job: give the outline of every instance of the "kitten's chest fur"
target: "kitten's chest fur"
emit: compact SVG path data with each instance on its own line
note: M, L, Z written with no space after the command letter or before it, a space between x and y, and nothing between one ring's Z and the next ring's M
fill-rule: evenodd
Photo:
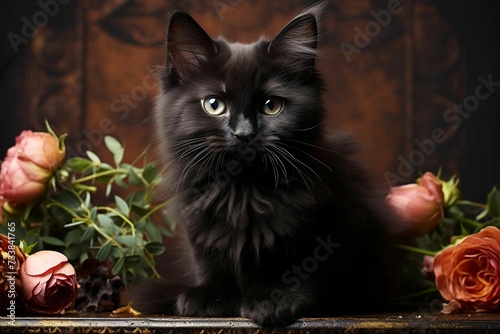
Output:
M274 175L273 170L267 170L257 173L251 167L240 169L238 175L230 175L224 172L208 176L209 182L203 181L190 185L182 198L189 210L183 220L190 232L192 244L195 248L200 247L206 251L227 252L229 260L238 262L242 261L242 257L247 256L253 257L257 262L261 251L274 248L277 240L297 233L301 227L303 218L311 215L306 212L317 209L318 200L298 176L292 175L286 177Z

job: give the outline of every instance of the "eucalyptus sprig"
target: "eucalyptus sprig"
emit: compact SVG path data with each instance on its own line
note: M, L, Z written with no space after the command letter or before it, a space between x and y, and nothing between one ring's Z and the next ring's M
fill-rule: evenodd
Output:
M147 161L145 152L132 163L123 163L125 149L118 140L110 136L105 136L105 145L113 157L113 164L103 162L98 155L90 151L86 151L86 157L73 157L66 160L55 172L50 181L50 188L44 196L26 206L13 208L8 212L11 219L19 223L18 238L33 251L51 248L64 253L75 266L79 264L89 257L94 257L101 261L110 260L113 264L113 274L120 274L126 282L143 279L151 276L159 278L154 257L163 253L166 249L162 242L164 236L169 237L173 235L176 225L161 214L169 200L158 201L155 189L161 181L161 174L156 163ZM118 193L126 193L127 197L121 197Z

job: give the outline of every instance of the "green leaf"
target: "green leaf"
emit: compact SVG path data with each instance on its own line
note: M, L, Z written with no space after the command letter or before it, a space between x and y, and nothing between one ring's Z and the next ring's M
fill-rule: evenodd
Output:
M75 171L84 172L90 169L93 165L92 161L85 158L79 157L71 157L73 158L69 158L66 162L66 165L70 168Z
M91 207L91 197L90 193L87 192L85 196L85 199L84 204L87 209L90 209Z
M81 229L73 229L66 234L65 239L65 244L69 245L74 244L78 244L80 243L81 233Z
M492 217L496 217L496 218L500 217L500 191L495 187L494 187L488 196L487 207L488 207L488 211Z
M114 196L117 207L117 210L121 213L127 216L129 215L129 211L130 211L128 204L120 197L116 195Z
M98 214L97 217L97 221L102 225L105 230L111 233L113 233L115 228L115 226L114 222L112 218L105 214Z
M120 243L126 245L124 246L133 247L139 246L142 244L142 240L140 240L137 236L127 235L121 235L119 236L115 236L115 240Z
M36 247L37 243L37 242L34 243L28 246L25 240L21 240L20 243L19 247L24 251L26 255L30 255L33 249Z
M91 221L95 222L97 218L97 208L95 207L93 207L90 212L90 217Z
M146 244L145 247L151 254L155 255L159 255L161 254L165 251L166 247L162 243L158 242L150 242Z
M149 163L144 169L142 175L145 180L150 184L154 182L158 175L158 173L156 165L153 163Z
M128 172L128 175L130 183L135 186L141 186L142 184L141 180L136 172L134 168L130 168Z
M116 262L113 267L112 269L112 273L115 275L118 275L122 270L124 266L125 262L125 257L123 254Z
M50 245L57 246L65 246L65 243L61 240L55 237L49 236L44 236L40 239L45 243L46 243Z
M119 141L113 137L108 135L104 137L106 147L107 147L110 152L113 153L114 161L117 166L120 164L123 158L124 153L124 149Z
M80 225L85 223L85 221L75 221L71 223L69 223L64 225L65 228L68 228Z
M158 226L152 221L148 221L144 229L147 236L147 239L152 242L156 242L161 243L162 239L162 232Z
M90 151L86 151L86 153L90 160L96 164L100 165L101 163L101 161L99 157L94 153Z
M136 266L141 260L141 256L139 255L127 255L125 258L125 267L128 268L132 268Z
M118 175L116 176L115 176L114 180L117 185L122 188L127 189L128 187L127 183L123 180L126 178L126 175Z
M69 260L75 260L79 259L82 253L86 253L85 252L82 248L82 245L80 244L75 244L70 247L64 250L64 254L68 257Z
M98 251L96 255L97 260L102 261L106 260L112 248L112 245L110 241L109 241L102 245L102 246Z
M112 182L110 182L112 181L108 182L107 187L106 185L105 195L107 198L110 194L112 189Z
M95 233L95 229L92 227L88 227L82 235L81 234L80 242L84 243L89 241L94 237Z

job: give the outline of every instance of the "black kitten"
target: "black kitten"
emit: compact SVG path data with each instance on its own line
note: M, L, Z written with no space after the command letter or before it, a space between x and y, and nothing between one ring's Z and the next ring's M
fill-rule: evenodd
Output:
M322 133L324 110L321 101L323 83L315 67L318 34L317 17L321 9L318 5L299 14L272 40L262 39L252 44L231 43L223 39L212 40L187 13L175 12L170 19L167 45L168 57L157 107L156 127L168 162L168 185L175 194L176 206L170 212L186 231L196 265L197 283L193 286L178 284L152 286L135 303L144 311L165 313L172 312L185 316L245 316L264 326L286 326L302 316L322 316L346 313L381 310L387 305L394 282L392 236L388 223L393 219L382 197L372 187L363 169L350 158L355 152L349 141L342 137L328 138Z

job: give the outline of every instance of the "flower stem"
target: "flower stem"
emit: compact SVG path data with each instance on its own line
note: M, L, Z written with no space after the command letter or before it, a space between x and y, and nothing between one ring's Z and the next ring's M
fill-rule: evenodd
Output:
M456 220L467 224L475 228L479 228L477 229L484 227L484 225L474 220L466 218L456 214L450 213L448 213L449 217Z
M105 171L98 173L89 175L75 180L71 182L75 184L85 182L105 176L119 174L127 174L127 171L123 169L112 169L110 170Z
M438 253L436 251L432 251L424 249L422 249L405 245L400 244L397 246L401 249L407 250L412 252L415 253L425 255L434 256Z
M488 205L481 203L465 200L459 200L461 201L457 201L456 204L461 205L471 206L483 209L486 209Z
M170 199L161 203L154 207L151 211L148 212L138 220L141 221L146 219L149 217L154 213L159 210L163 208L170 203L171 200Z

